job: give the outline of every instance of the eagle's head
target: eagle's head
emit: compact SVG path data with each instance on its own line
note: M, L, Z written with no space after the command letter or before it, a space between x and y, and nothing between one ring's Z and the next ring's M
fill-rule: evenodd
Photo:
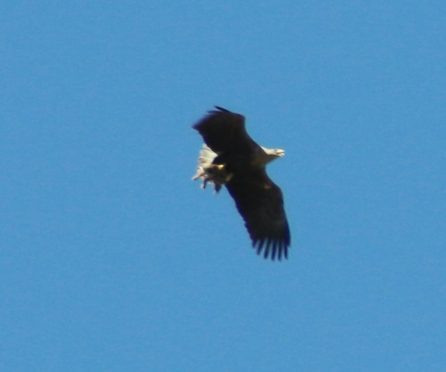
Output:
M262 146L262 148L266 155L266 162L264 163L268 163L278 158L285 156L285 150L277 148L273 149L270 149Z

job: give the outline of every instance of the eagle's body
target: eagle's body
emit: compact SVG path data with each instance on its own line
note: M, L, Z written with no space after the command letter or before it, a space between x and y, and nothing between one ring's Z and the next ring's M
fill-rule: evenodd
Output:
M283 197L280 188L272 182L266 173L265 167L268 162L284 155L284 151L280 149L269 149L259 146L248 134L245 129L243 116L216 106L217 110L213 110L193 127L201 134L205 142L200 153L197 172L193 179L202 178L204 188L208 182L212 182L217 192L221 189L222 185L226 186L244 220L252 241L253 247L266 258L270 255L272 259L287 258L290 241L290 234L287 220L283 205Z

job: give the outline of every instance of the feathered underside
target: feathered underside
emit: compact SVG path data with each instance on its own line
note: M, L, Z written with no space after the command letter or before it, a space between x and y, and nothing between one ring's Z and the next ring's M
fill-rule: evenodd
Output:
M204 187L209 182L213 182L217 192L221 185L225 185L233 199L239 212L243 218L254 248L266 258L277 259L287 258L291 238L283 203L283 198L281 190L268 176L265 169L265 164L272 159L283 155L283 150L279 150L275 156L272 152L267 154L268 149L260 147L246 132L243 116L216 106L217 110L213 110L193 127L201 134L208 148L204 147L201 152L197 172L193 179L202 178Z

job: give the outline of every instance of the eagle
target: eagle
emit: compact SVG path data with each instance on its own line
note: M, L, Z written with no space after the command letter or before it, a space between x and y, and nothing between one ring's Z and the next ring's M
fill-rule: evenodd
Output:
M235 202L236 208L244 220L245 226L250 236L253 247L259 255L263 254L264 258L279 259L288 258L288 250L291 240L289 227L284 207L282 191L268 176L266 172L266 164L285 155L285 151L281 149L270 149L259 145L250 137L245 128L245 120L244 116L216 105L214 110L209 111L207 115L193 125L193 129L197 130L204 140L198 159L197 171L192 180L202 179L202 188L206 188L208 183L212 183L217 194L224 185Z

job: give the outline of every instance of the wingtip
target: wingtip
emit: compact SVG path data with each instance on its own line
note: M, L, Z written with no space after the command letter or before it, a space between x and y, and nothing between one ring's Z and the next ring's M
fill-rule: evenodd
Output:
M264 259L270 259L273 261L277 260L278 261L282 261L282 257L286 261L288 258L288 254L289 242L285 241L271 239L265 238L267 239L256 239L252 241L252 245L256 252L258 256L262 255Z
M232 111L229 111L229 110L217 105L214 105L214 108L218 110L218 111L230 113Z

